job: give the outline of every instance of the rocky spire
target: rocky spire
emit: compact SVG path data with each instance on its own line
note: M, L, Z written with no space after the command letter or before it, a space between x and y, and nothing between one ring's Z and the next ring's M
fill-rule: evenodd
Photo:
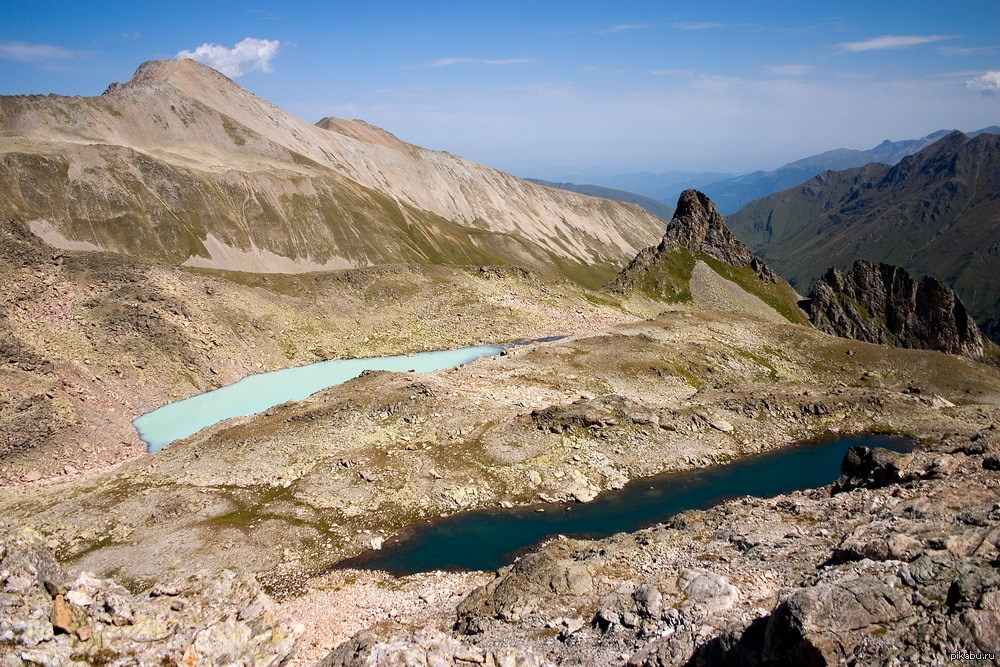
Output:
M714 203L705 194L693 189L687 189L680 195L674 215L668 224L664 235L657 246L643 249L635 258L609 285L609 289L620 290L627 289L639 283L648 282L644 277L663 272L656 269L670 264L669 253L676 248L683 248L695 253L701 252L733 267L750 267L761 280L770 283L778 282L778 276L744 244L736 238L728 228L723 217L719 214ZM667 290L669 296L683 291L686 287L667 280L671 285L664 284L664 276L659 276L654 281L657 292ZM674 273L668 270L666 274Z
M731 232L713 202L702 192L689 188L680 195L674 216L668 225L660 247L678 245L696 252L702 252L734 267L751 266L760 278L768 282L776 282L777 276L739 240Z
M815 284L810 294L807 310L814 325L822 331L842 337L908 348L929 349L980 358L984 350L984 338L955 291L928 275L916 282L904 269L886 264L876 264L858 259L847 273L831 267Z

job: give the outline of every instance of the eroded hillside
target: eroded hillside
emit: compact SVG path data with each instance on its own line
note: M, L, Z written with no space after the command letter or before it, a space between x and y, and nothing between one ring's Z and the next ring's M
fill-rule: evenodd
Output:
M252 95L222 75L194 61L156 61L143 64L128 83L113 85L98 97L0 96L0 210L22 221L56 247L83 250L104 249L172 264L258 272L292 273L402 263L491 265L512 264L567 276L596 286L604 282L640 248L654 241L662 222L639 207L545 188L452 155L418 148L361 122L326 119L316 127Z

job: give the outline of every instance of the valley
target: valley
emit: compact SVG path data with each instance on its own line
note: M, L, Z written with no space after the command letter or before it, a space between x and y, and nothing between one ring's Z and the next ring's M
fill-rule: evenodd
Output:
M629 204L541 187L445 153L426 151L360 121L302 122L194 61L153 61L97 98L0 97L0 281L0 564L4 588L0 657L11 664L130 661L141 650L165 663L551 665L811 664L936 661L951 649L988 652L1000 638L997 596L1000 376L989 342L909 350L825 333L812 325L793 286L737 239L706 194L685 189L669 223ZM856 447L847 454L835 484L763 498L739 495L598 541L555 536L497 571L388 573L363 567L366 557L400 534L471 510L565 512L655 474L707 471L794 443L873 434L904 436L920 442L913 453ZM376 357L534 340L461 365L425 372L368 371L342 384L203 428L149 455L131 422L144 413L254 374L326 360ZM873 330L882 315L868 302L853 311L855 330ZM840 278L830 282L830 303L856 307ZM919 331L947 326L917 311L908 314ZM921 171L920 152L887 174ZM951 292L948 312L966 312Z

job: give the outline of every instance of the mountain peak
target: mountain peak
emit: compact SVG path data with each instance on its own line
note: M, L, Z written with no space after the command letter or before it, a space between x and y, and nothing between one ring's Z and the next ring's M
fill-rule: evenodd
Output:
M673 245L684 247L694 252L703 252L733 267L751 266L761 279L773 283L777 278L747 247L733 235L711 199L702 192L692 189L681 192L673 219L669 222L661 244L664 248Z
M677 206L674 219L689 219L693 221L709 221L716 217L720 217L715 205L707 195L695 189L689 189L682 192L678 200Z
M213 68L192 59L174 59L172 60L153 60L144 62L137 68L128 82L122 83L113 83L106 88L105 95L151 82L163 81L196 98L208 90L230 87L243 90L238 84Z

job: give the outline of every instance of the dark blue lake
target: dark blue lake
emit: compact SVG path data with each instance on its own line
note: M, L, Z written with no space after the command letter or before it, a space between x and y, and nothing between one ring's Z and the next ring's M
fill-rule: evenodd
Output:
M830 484L839 477L841 461L850 447L860 445L907 452L917 444L910 439L883 435L865 435L815 443L803 443L706 469L669 473L634 481L620 490L603 492L591 503L545 504L507 509L477 510L414 524L398 535L385 541L381 550L367 552L337 564L341 567L385 570L397 575L438 570L494 570L513 561L516 556L545 538L559 534L578 537L599 538L647 527L688 509L706 508L729 497L750 495L764 497Z

